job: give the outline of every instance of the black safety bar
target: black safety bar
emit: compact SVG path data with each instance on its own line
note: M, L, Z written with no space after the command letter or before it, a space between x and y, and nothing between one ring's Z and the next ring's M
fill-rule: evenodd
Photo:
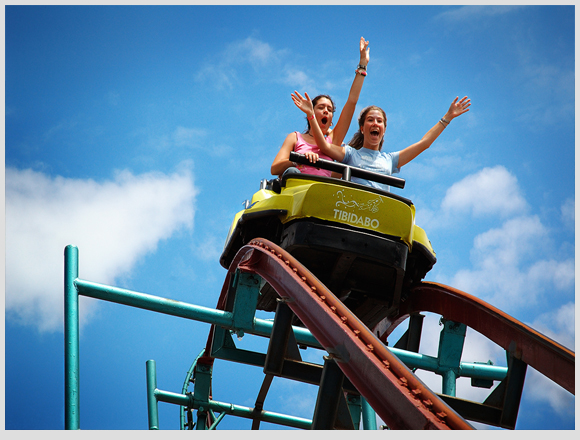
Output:
M304 154L300 154L292 151L290 153L289 160L300 164L312 166L322 169L339 173L342 175L342 180L351 181L351 177L356 177L400 188L404 188L405 180L400 178L365 170L364 169L344 164L323 159L320 159L314 164L309 161Z

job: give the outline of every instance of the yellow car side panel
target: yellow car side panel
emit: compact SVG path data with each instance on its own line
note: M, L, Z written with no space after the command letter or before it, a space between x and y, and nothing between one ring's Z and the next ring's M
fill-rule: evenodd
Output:
M424 230L420 227L416 225L415 224L413 231L413 242L421 243L421 244L435 256L436 254L429 239L428 238Z
M288 179L287 185L279 195L267 190L259 190L252 199L250 207L244 212L248 213L270 209L284 209L288 211L287 216L281 219L282 223L302 218L312 217L337 223L341 223L375 231L383 234L400 237L408 246L412 245L415 209L414 204L410 206L403 202L386 196L353 188L306 180Z
M352 188L342 187L334 187L327 185L313 185L309 190L303 206L302 212L296 213L296 218L306 215L338 223L342 223L375 231L384 234L399 237L410 246L414 213L414 206L410 206L398 200L385 196Z
M278 194L270 190L262 189L254 194L247 209L241 211L236 214L229 231L226 246L233 233L242 214L265 211L271 209L286 210L288 214L280 219L283 224L296 219L312 217L331 222L344 224L378 232L382 234L399 237L412 249L414 243L420 243L435 256L435 253L425 231L414 223L415 207L390 197L354 188L301 179L288 179L285 188Z
M228 232L228 233L224 246L224 250L226 246L227 248L228 242L229 242L241 216L244 212L243 210L236 213L236 214Z

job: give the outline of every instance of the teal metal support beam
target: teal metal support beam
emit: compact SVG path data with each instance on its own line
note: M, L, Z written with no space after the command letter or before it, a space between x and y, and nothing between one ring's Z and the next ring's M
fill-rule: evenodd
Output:
M489 364L464 362L460 362L458 369L458 377L468 377L480 379L500 381L507 377L508 368ZM436 373L442 375L448 369L440 364L438 358L431 356L407 351L390 347L387 348L410 368L416 368Z
M496 366L492 364L473 363L467 362L461 362L458 371L458 377L468 377L476 379L499 381L503 380L508 375L508 367Z
M216 419L208 429L209 430L215 430L217 426L226 415L225 411L224 413L223 411Z
M149 430L159 430L158 404L156 394L157 388L156 369L156 365L154 360L148 360L146 363L147 396L148 415L149 425Z
M134 307L216 325L252 334L269 338L273 327L273 321L254 318L253 325L248 328L236 329L234 325L234 314L230 312L208 308L152 295L95 283L79 279L75 279L74 283L79 295L85 296ZM298 343L315 347L321 347L318 342L306 328L292 327Z
M303 429L311 429L312 421L307 419L266 411L261 411L258 417L261 421L276 424ZM217 412L249 419L253 419L257 416L252 408L210 400L207 404L208 406L207 410L211 410ZM156 400L158 401L191 407L198 410L198 406L194 401L193 396L174 393L160 390L155 390Z
M79 295L81 295L175 316L223 326L227 328L265 337L270 337L274 322L266 320L253 319L253 324L250 328L234 329L234 313L212 309L155 296L91 282L79 279L78 248L69 244L65 249L64 293L65 393L65 430L80 430L79 392L80 394L79 365ZM292 327L297 341L301 344L320 348L320 344L306 328Z
M377 430L376 415L374 410L365 398L361 395L361 405L363 425L363 430Z
M74 283L80 295L86 296L107 301L139 308L165 314L232 328L233 324L233 313L194 305L183 302L147 294L104 285L83 280L77 279Z
M261 421L276 424L303 429L311 429L312 421L307 419L266 411L262 411L259 416ZM225 412L228 414L244 418L253 419L255 416L254 409L237 405L236 405L214 401L210 401L209 403L211 410L218 412Z
M456 395L456 384L457 376L453 369L446 369L442 375L442 392L443 394L455 397Z
M174 404L176 405L180 405L197 409L197 405L194 405L194 400L192 395L190 394L185 395L177 393L160 390L156 388L155 394L157 401Z
M259 295L261 277L255 274L243 272L238 269L235 274L234 283L235 292L233 310L233 327L237 329L252 328L253 326ZM238 330L238 336L243 338L243 330Z
M78 278L78 249L74 246L70 245L65 248L64 299L65 363L65 429L70 430L76 430L80 429L79 396L79 304L78 293L74 285L74 281Z
M442 377L442 393L451 396L455 397L456 391L456 380L459 374L461 359L465 338L467 326L464 324L448 320L442 318L443 328L440 334L439 348L438 353L438 359Z
M211 381L211 368L198 363L196 370L196 383L201 381L200 386L194 393L182 394L165 391L157 389L156 369L155 361L150 360L146 362L147 378L147 392L150 429L159 429L157 403L162 402L169 403L206 412L219 411L220 415L208 429L214 429L226 414L251 419L258 417L261 421L303 429L311 429L312 421L307 419L266 411L262 411L257 415L253 408L215 401L205 397L209 392L208 385ZM206 429L202 427L197 429Z
M193 402L198 410L196 428L198 430L204 430L208 428L212 421L208 424L208 416L211 387L212 374L213 370L211 365L197 363L194 376L195 380L193 396Z
M303 327L293 326L292 328L297 344L317 348L323 348L320 344L308 329ZM246 329L247 333L270 338L273 326L273 320L264 320L255 318L254 321L253 329Z

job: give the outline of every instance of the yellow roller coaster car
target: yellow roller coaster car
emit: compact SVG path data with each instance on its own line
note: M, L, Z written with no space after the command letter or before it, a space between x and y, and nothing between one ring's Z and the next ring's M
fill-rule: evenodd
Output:
M389 192L376 189L350 181L351 175L403 188L404 180L329 161L318 160L317 167L341 173L342 179L304 174L291 174L281 179L263 180L258 191L246 203L245 209L237 213L230 228L220 262L223 267L227 268L238 250L253 238L262 237L280 245L294 256L312 272L371 328L396 308L412 284L421 281L436 262L436 255L424 230L415 224L415 207L410 200ZM272 311L276 308L276 293L265 285L257 308ZM292 152L290 160L300 163L308 163L304 156Z

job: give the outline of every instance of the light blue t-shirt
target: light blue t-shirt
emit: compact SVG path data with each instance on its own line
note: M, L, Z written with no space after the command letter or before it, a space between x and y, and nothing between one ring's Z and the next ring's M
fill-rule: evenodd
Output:
M346 144L345 149L345 156L342 163L352 166L355 166L370 171L387 175L391 175L400 171L398 167L399 152L387 153L381 151L371 150L366 148L362 148L358 150ZM386 191L390 191L390 186L388 185L355 177L352 177L351 181Z

